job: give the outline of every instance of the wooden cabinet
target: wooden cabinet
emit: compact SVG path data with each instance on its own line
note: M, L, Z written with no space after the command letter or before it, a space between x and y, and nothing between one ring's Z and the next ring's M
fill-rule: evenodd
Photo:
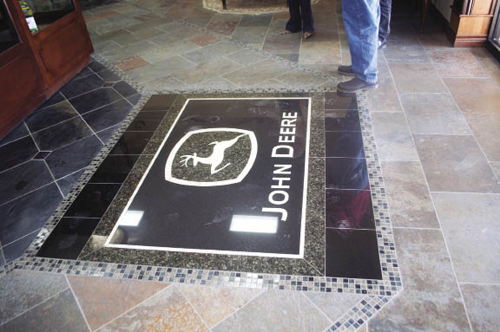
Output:
M53 0L35 0L32 6L34 20L38 27L38 31L32 32L29 27L18 0L0 0L0 139L32 111L58 90L88 64L93 49L79 5L76 0L66 0L57 2Z
M459 47L482 46L486 43L494 13L497 0L455 0L452 6L452 11L449 25L448 36L454 46Z

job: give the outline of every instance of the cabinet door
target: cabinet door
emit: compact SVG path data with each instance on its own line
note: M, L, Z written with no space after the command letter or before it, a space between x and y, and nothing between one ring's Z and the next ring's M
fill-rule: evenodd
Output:
M38 68L35 58L27 41L22 34L18 34L15 28L18 24L15 11L11 16L4 2L0 0L0 137L2 137L45 99L44 92L45 87L42 75Z

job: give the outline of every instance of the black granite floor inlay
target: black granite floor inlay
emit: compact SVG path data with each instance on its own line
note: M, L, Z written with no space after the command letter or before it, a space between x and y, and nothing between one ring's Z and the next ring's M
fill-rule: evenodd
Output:
M65 214L39 252L38 256L111 262L256 272L313 275L350 278L382 279L376 229L356 98L326 93L324 108L311 110L325 116L325 133L311 132L311 141L324 142L325 152L324 169L310 168L309 181L324 183L324 194L312 192L306 206L320 206L324 204L325 209L307 210L304 234L300 221L304 179L296 176L305 170L299 161L306 156L307 99L262 99L224 100L197 100L200 96L155 95L146 103ZM91 114L110 108L102 120L114 129L115 112L128 112L132 105L98 107L90 96L94 91L75 98L75 106L100 137L108 139L113 131L92 125ZM64 194L68 191L69 184L81 175L83 166L73 160L57 158L53 151L46 159ZM214 186L209 182L222 181L245 170L252 154L252 140L247 131L254 134L258 149L248 174L234 184ZM134 95L126 83L119 83L112 88L123 96ZM74 149L84 158L89 137L73 143L83 145ZM301 238L305 241L304 258L299 258ZM251 257L252 252L268 255L275 257ZM287 158L289 151L290 146L294 152ZM105 238L110 243L103 247Z

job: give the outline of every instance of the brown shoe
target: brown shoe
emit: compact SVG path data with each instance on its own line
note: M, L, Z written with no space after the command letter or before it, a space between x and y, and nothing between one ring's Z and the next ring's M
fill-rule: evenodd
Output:
M356 76L352 69L352 66L339 66L338 68L338 72L343 75L346 76Z
M371 89L375 89L378 87L378 83L372 83L366 82L356 77L349 81L340 83L337 86L337 91L345 93L350 93L350 94L354 93Z

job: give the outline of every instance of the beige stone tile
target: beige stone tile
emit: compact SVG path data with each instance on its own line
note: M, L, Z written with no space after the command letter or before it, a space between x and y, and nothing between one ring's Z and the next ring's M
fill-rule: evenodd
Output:
M277 77L276 79L287 84L292 87L300 89L305 88L314 88L326 83L328 81L318 75L316 75L306 72L298 70L294 70L284 75Z
M88 328L75 300L68 288L60 293L51 298L3 325L0 326L0 332L16 332L39 331L88 331Z
M138 55L149 50L158 47L151 42L146 40L141 40L143 41L136 42L120 48L110 49L101 53L101 55L110 61L115 62L119 61L123 59Z
M293 34L287 34L283 35L277 34L272 34L268 35L265 41L262 49L269 53L277 54L281 54L298 53L301 47L301 33L295 33Z
M149 50L145 52L141 53L141 57L147 61L151 63L156 63L184 53L199 49L199 46L187 40L184 40L175 42Z
M156 28L166 32L167 33L148 39L156 44L161 46L168 45L172 43L186 39L190 39L199 36L203 35L203 33L197 30L177 22L172 22L162 25L161 25Z
M485 48L472 48L471 51L477 59L481 62L483 66L488 72L492 79L496 81L499 86L500 84L500 64L496 58Z
M209 90L207 89L213 90L211 89L220 90L235 90L240 88L236 85L221 77L214 77L216 78L209 79L206 81L189 85L189 89L196 90Z
M500 310L500 285L485 285L463 284L461 287L465 303L473 330L477 332L500 331L500 315L498 314Z
M375 112L371 114L378 153L381 160L404 161L418 161L418 156L406 120L405 115L400 112Z
M254 85L275 77L282 75L291 69L289 66L281 62L271 59L267 59L252 65L230 73L223 77L240 86L249 86Z
M417 135L416 134L415 140L420 159L431 191L483 192L500 192L500 186L488 163L476 142L472 136Z
M170 286L133 309L99 330L100 332L131 331L137 331L160 332L168 331L185 332L194 332L209 331L208 329L182 294L175 286Z
M241 47L232 42L226 40L213 44L207 46L184 54L183 55L184 58L195 63L201 63L216 59L228 54L234 53L242 49Z
M268 31L268 27L260 26L241 26L241 25L237 27L232 36L232 38L241 42L249 44L263 44L265 40Z
M188 86L182 82L171 76L167 76L158 78L143 83L145 88L150 91L155 92L162 92L170 90L184 90L188 88Z
M498 112L500 105L500 85L495 81L491 79L467 78L445 78L444 81L452 94L458 105L463 112L489 112L493 113Z
M184 20L189 23L199 25L197 26L205 27L216 13L214 11L203 8L194 8L185 18Z
M137 68L145 66L151 64L142 58L138 56L132 56L134 57L127 58L113 64L123 71L128 71Z
M323 331L333 323L325 317L301 292L277 291L272 291L267 291L212 329L213 332L230 331L237 331L241 332L248 331L256 332L263 331L267 332L271 330L276 331Z
M306 292L303 294L321 310L323 311L332 322L336 322L339 319L346 313L356 304L365 298L365 295L351 294L334 293L314 292Z
M199 46L203 47L217 42L221 40L220 39L212 35L207 34L203 34L189 39L189 41Z
M264 292L261 290L246 288L219 287L182 285L182 287L179 287L182 292L207 324L210 329L215 326L225 318L233 313Z
M331 42L314 42L302 43L300 48L299 63L302 64L325 64L325 63L337 65L338 66L341 62L341 50L339 41L333 41Z
M227 58L240 64L244 66L247 66L264 60L268 57L266 56L261 54L261 53L251 50L244 49L228 55L226 55Z
M59 275L44 273L18 270L10 273L0 279L0 324L2 324L61 291L69 287L63 275Z
M470 50L445 49L443 50L432 50L427 52L439 74L443 77L487 77L489 76L487 72L480 62L475 57Z
M440 228L434 209L424 175L419 162L383 161L382 166L384 181L390 213L392 223L394 227L433 228Z
M108 51L115 50L119 48L121 48L121 46L116 43L112 41L108 41L106 42L102 42L97 44L93 44L94 50L97 53L104 53Z
M404 94L400 96L402 105L407 116L410 129L413 134L447 134L451 135L456 134L471 134L471 131L462 113L456 105L452 97L448 94Z
M370 332L409 331L458 331L463 332L470 331L463 304L443 238L439 230L421 230L395 229L394 232L398 261L402 275L404 286L403 292L390 301L368 324Z
M465 117L481 147L489 161L500 161L500 145L498 139L498 135L500 132L500 112L494 113L481 113L473 112L471 113L465 113Z
M158 78L167 76L177 71L181 71L192 68L195 66L193 63L178 56L176 56L163 61L162 61L146 66L134 69L126 73L139 82L144 82L152 80Z
M216 33L224 35L231 36L235 30L242 17L238 15L231 14L231 15L216 13L212 18L208 24L207 29Z
M447 90L436 70L434 68L432 64L426 63L390 63L389 66L394 78L396 87L399 93L446 93Z
M495 173L498 179L500 179L500 162L492 162L490 163L494 173Z
M395 85L388 67L385 63L381 63L378 67L379 71L379 79L378 88L367 93L368 101L368 110L371 112L402 112L403 110L401 106L399 98L396 90Z
M90 326L93 330L98 328L114 319L163 289L169 285L168 283L147 282L97 277L90 277L68 276L68 280Z
M214 60L202 63L191 68L179 71L173 74L174 77L187 84L193 84L205 81L211 78L230 72L234 71L240 68L241 66L230 60L221 57Z
M492 283L500 283L500 250L500 240L498 236L500 229L498 218L500 214L500 195L489 194L432 193L437 211L459 282Z

